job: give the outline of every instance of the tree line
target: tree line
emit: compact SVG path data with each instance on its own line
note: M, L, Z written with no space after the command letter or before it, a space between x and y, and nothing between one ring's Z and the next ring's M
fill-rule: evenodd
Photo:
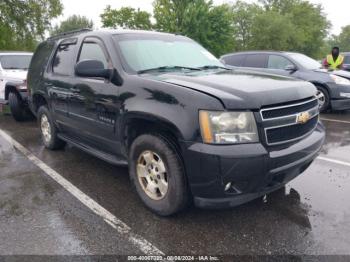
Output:
M331 24L327 18L321 4L313 4L306 0L260 0L254 3L249 3L239 0L229 4L214 5L211 0L154 0L152 13L129 7L123 7L117 10L108 5L100 16L103 27L154 30L185 35L197 41L217 56L230 52L245 50L279 50L300 52L316 58L324 57L331 47L337 45L344 51L350 51L350 25L344 27L339 35L328 35ZM51 27L51 20L62 14L63 8L59 0L33 0L29 1L17 0L1 0L0 5L0 49L33 50L38 42L44 38L45 32L49 31L51 35L71 30L83 28L94 28L93 22L85 17L74 15L55 27Z

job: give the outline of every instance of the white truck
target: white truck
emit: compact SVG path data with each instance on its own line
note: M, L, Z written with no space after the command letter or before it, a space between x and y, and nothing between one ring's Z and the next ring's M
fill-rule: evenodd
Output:
M0 104L8 104L10 108L11 113L15 120L20 121L24 120L28 116L29 112L27 104L27 88L26 81L27 73L31 59L33 54L28 52L0 52Z

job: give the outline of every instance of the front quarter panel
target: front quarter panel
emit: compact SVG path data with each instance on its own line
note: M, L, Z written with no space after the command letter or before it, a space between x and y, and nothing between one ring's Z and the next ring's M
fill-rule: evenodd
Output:
M186 88L154 80L147 79L139 76L130 76L125 82L121 89L119 97L121 105L121 122L126 123L127 118L139 117L156 121L160 124L164 123L174 128L174 132L179 140L190 141L201 141L198 114L199 109L216 110L222 110L224 109L220 101L215 98L199 92ZM123 123L120 128L124 128Z

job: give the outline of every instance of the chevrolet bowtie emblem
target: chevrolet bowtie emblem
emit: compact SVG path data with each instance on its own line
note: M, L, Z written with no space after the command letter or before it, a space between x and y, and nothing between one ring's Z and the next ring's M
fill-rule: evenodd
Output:
M301 124L303 124L307 123L310 119L310 113L308 112L304 112L300 113L297 117L297 122Z

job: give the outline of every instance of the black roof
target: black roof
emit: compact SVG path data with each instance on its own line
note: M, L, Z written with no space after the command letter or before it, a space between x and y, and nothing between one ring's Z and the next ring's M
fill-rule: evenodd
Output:
M138 30L118 29L107 29L99 30L83 29L79 29L81 30L76 30L62 33L48 38L47 41L54 40L55 40L72 37L74 36L83 34L88 36L89 34L100 35L100 36L105 35L128 34L140 34L140 33L145 34L149 34L170 35L175 35L175 34L159 32L155 31Z

